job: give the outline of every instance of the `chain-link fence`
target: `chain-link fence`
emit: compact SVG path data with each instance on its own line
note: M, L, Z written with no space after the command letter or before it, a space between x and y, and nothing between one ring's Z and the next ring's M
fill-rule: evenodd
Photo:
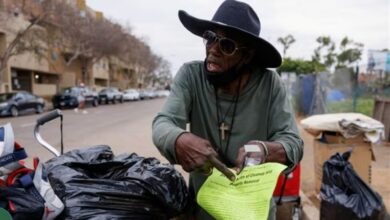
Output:
M364 114L371 117L374 109L375 97L390 98L390 73L380 73L382 74L372 73L368 74L362 73L358 74L352 69L345 68L341 69L336 69L333 74L326 72L315 74L297 75L293 73L282 73L281 76L287 88L288 93L294 106L296 113L304 116L316 114L328 113L357 112Z

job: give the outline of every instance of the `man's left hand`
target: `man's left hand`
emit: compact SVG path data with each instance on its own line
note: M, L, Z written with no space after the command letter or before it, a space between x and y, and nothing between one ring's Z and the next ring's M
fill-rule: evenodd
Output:
M250 141L245 145L243 146L239 149L237 158L236 159L236 164L237 172L240 173L245 166L256 165L263 163L264 163L266 158L263 146L258 142L260 141Z

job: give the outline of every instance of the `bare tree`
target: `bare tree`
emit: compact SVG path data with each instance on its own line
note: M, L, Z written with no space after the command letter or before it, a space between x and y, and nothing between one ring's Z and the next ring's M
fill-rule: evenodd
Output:
M45 58L50 62L47 56L49 50L57 50L63 53L67 67L77 60L81 62L83 73L83 80L88 81L88 70L91 65L103 58L117 57L123 61L134 64L142 69L145 76L143 76L149 83L152 79L156 69L159 65L159 57L154 54L146 42L132 35L130 27L125 28L111 20L97 17L93 11L82 11L62 0L13 0L13 9L4 14L4 22L14 13L22 11L24 16L29 22L27 26L15 31L15 39L0 53L0 71L4 70L9 59L13 55L27 51L32 51ZM0 73L0 77L4 75Z
M49 0L40 1L41 7L36 7L38 0L16 0L12 1L7 1L6 7L0 11L0 24L2 35L7 37L10 41L6 42L5 37L2 43L3 47L0 53L0 86L4 79L4 77L7 65L11 57L27 52L32 52L39 57L43 56L44 41L46 34L45 30L39 26L39 23L50 15L52 11L50 9L53 2ZM15 22L19 19L22 19L26 21L19 24L21 25L15 25Z
M158 66L155 72L155 84L156 82L159 86L168 87L172 80L171 68L171 64L166 60L160 57L158 60Z
M283 48L283 57L287 56L286 55L286 53L290 46L295 42L295 38L291 35L290 34L284 37L280 37L276 40L281 44L282 44Z
M123 42L126 42L127 34L122 26L110 20L96 17L93 12L86 11L81 11L65 3L60 3L56 5L56 15L52 17L50 22L56 25L56 34L53 34L50 42L63 52L67 66L71 65L77 58L81 62L83 71L83 80L86 81L89 74L87 72L89 66L103 58L108 58L112 56L116 56L120 57L124 52Z

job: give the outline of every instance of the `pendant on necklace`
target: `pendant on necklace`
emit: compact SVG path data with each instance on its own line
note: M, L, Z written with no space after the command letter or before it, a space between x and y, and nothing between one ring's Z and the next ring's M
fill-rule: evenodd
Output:
M229 132L229 125L228 125L223 122L221 123L220 124L219 128L220 132L220 136L222 140L225 140L226 137L228 132Z

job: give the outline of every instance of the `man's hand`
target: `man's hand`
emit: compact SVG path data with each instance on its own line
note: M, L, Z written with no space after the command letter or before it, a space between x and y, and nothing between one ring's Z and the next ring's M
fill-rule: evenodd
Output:
M245 166L251 165L255 165L260 164L265 162L266 158L266 154L264 147L258 142L260 141L250 141L246 144L247 146L246 148L245 145L240 148L236 159L236 164L237 172L240 173Z
M191 133L182 133L177 139L175 144L176 156L178 163L182 166L185 171L189 172L195 170L195 169L206 170L211 167L208 158L211 156L216 156L218 155L208 140L203 139Z

